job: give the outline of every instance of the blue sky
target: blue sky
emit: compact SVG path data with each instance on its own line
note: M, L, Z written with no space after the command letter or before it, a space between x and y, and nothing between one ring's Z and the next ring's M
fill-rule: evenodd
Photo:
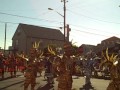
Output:
M71 30L70 35L70 40L72 40L79 46L82 44L87 44L96 45L101 42L101 40L107 39L108 38L112 36L116 36L120 38L120 9L119 4L120 6L120 0L68 0L68 1L66 4L67 11L66 12L66 23L70 25ZM58 12L63 15L63 2L60 1L62 0L0 0L0 32L1 30L0 37L0 47L4 48L4 39L5 23L3 22L9 22L11 23L7 23L7 37L6 48L12 45L12 37L18 25L18 23L23 23L41 26L52 28L56 28L63 27L63 16L62 18L59 14L55 13ZM55 10L53 11L47 10L49 9L47 8L52 8ZM18 15L16 16L11 16L13 15ZM63 29L60 30L63 32Z

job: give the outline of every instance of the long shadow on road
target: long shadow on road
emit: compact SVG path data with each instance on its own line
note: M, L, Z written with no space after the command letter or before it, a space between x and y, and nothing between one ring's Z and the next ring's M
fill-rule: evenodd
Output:
M82 85L84 86L79 89L80 90L96 90L91 84L89 85Z
M46 84L46 85L42 87L38 87L37 90L49 90L53 88L54 86L52 84L50 85L51 84ZM55 89L53 89L53 90L54 90Z

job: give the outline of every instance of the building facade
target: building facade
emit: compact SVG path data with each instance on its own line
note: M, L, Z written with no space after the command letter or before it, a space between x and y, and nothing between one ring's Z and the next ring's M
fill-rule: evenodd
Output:
M30 49L32 46L34 42L40 42L40 49L45 49L43 48L47 47L48 44L54 44L58 46L59 47L63 47L64 41L64 36L62 32L60 30L54 29L43 27L36 26L32 25L23 24L19 24L17 29L16 30L16 31L13 36L12 41L12 45L14 52L23 52L27 54L28 54ZM65 39L68 40L70 39Z
M120 48L119 44L120 40L120 38L114 36L112 37L111 37L101 41L101 43L97 45L94 49L95 52L99 55L101 55L102 50L104 52L105 52L107 47L109 51L109 53L118 53L118 51Z

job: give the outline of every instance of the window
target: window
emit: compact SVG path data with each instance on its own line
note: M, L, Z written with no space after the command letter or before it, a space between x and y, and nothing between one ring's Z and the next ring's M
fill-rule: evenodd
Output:
M15 43L16 47L18 44L18 40L16 40Z
M17 32L17 35L20 35L21 31L19 29Z

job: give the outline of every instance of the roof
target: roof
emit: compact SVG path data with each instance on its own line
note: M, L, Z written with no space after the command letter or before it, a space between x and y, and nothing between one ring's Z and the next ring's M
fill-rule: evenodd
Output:
M113 36L111 37L106 39L101 42L106 41L110 41L119 40L120 38L116 37L117 36Z
M37 38L49 39L60 40L64 40L64 36L60 30L49 28L37 26L25 24L21 24L21 22L18 27L22 28L22 31L23 29L26 35L27 36Z

